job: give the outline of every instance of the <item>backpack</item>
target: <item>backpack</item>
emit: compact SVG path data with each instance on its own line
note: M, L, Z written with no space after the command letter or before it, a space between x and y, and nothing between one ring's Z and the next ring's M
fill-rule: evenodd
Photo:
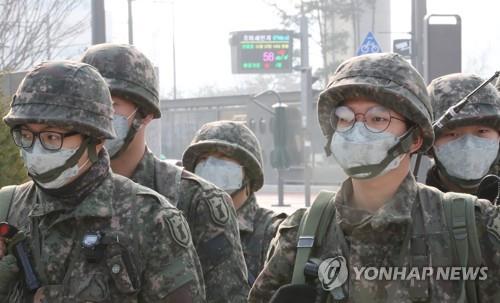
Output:
M455 251L459 261L460 266L464 267L469 266L476 266L481 264L481 251L476 228L474 202L477 197L450 192L444 194L443 205L446 222L451 236L452 252ZM305 213L301 220L298 232L299 237L292 279L292 284L305 284L306 282L304 271L311 255L313 247L321 247L326 235L328 227L335 218L335 211L334 202L336 193L328 191L321 191L316 198L312 205ZM478 301L477 296L475 282L471 280L461 281L461 291L458 302L465 302L474 303ZM417 302L424 300L428 297L427 287L422 283L416 283L411 285L409 291L412 301Z
M6 186L2 188L0 188L0 222L4 222L7 221L11 206L12 202L12 198L13 198L16 187L16 185L9 185L11 186Z

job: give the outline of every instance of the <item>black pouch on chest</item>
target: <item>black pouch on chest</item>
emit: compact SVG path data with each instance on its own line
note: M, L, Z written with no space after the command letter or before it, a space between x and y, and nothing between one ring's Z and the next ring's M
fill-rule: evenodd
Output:
M88 232L83 235L81 250L88 264L102 264L113 282L116 288L120 293L131 294L138 292L141 287L138 268L136 259L130 249L129 245L121 241L117 235L106 235L100 232Z
M119 243L115 242L107 245L106 254L106 266L117 288L120 292L128 294L137 292L141 288L138 269L131 252Z

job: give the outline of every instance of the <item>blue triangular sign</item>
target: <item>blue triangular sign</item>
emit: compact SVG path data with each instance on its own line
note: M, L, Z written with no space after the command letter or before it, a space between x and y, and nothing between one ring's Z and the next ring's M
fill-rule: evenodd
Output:
M372 32L368 32L367 36L365 38L359 47L356 53L357 56L372 53L378 53L382 52L381 48L375 37Z

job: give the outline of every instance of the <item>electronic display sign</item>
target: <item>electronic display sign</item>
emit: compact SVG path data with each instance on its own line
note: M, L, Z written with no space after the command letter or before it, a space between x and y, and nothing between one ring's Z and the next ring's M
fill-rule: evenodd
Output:
M293 36L293 31L273 30L265 30L261 31L241 31L231 33L230 43L231 45L232 73L288 73L292 72Z

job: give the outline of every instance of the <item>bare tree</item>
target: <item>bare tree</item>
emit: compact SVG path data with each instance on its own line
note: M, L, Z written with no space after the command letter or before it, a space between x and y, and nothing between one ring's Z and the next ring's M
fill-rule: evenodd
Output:
M0 71L6 72L26 68L43 59L51 59L57 57L66 48L85 30L88 15L77 20L69 20L74 18L74 10L82 4L82 0L0 0Z
M328 81L328 77L335 70L338 65L344 58L336 58L337 53L345 53L348 48L347 42L350 34L353 34L355 41L359 41L359 26L360 18L363 13L363 8L367 3L373 10L375 7L376 0L320 0L298 1L291 1L295 4L293 8L288 7L284 7L282 1L270 0L264 0L277 11L281 18L283 25L288 28L295 27L297 30L302 12L307 16L312 26L312 32L316 32L319 39L313 40L320 45L322 55L323 67L317 70L316 73L323 81L325 85ZM336 25L335 20L352 21L352 33L344 29L335 28Z

